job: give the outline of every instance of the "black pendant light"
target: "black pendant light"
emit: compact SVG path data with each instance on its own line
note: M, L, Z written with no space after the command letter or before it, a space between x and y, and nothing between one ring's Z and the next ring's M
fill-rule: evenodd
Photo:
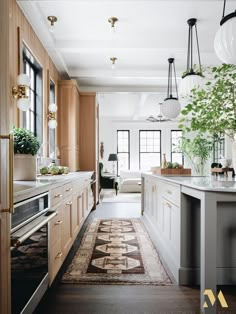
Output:
M203 76L202 73L202 69L200 55L199 43L197 30L197 26L196 24L197 20L196 18L192 18L187 20L187 24L189 25L188 38L187 60L187 64L186 71L182 77L182 79L180 83L179 90L180 95L184 97L189 95L191 94L191 90L196 87L202 85L202 80ZM194 38L193 33L193 29L195 29L196 44L198 59L197 69L198 70L194 69L194 63L195 65L193 58L193 46L194 48L193 41Z
M164 101L161 107L161 113L168 119L175 119L179 114L181 110L181 106L178 100L178 93L176 77L175 65L174 58L169 58L168 61L169 65L168 72L168 80L167 97ZM175 92L176 94L174 98L173 96L173 77L174 76Z

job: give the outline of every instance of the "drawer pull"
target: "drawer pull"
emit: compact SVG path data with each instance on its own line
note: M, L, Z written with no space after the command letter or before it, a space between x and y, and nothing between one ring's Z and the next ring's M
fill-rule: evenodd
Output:
M169 194L172 194L172 191L171 190L167 190L168 195Z
M72 188L68 188L67 187L66 192L72 191Z
M72 201L70 201L65 204L67 205L72 205Z
M62 224L62 220L60 220L56 222L55 221L55 225L59 225Z
M60 252L56 255L55 259L63 257L62 256L62 252Z
M61 198L62 196L62 194L58 194L54 195L54 198Z

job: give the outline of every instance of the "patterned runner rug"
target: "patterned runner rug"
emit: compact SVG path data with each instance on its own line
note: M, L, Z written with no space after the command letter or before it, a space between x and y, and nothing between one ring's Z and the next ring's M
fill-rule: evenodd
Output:
M172 284L165 271L157 253L140 219L94 219L87 229L84 235L80 246L62 279L63 283L83 283L92 284L96 283L103 284L141 284L164 285Z

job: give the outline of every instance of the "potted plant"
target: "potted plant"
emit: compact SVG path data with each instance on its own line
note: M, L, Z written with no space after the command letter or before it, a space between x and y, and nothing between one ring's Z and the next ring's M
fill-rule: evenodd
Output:
M203 134L199 133L193 138L188 138L184 136L179 142L178 146L177 144L177 149L183 152L183 153L190 165L193 171L193 174L199 175L203 175L204 173L204 167L207 161L210 156L212 149L212 141L206 138Z
M14 142L14 180L35 180L37 175L37 160L36 155L39 148L40 144L39 140L35 137L33 133L26 129L22 128L13 128Z
M227 135L233 142L233 163L236 167L236 145L235 141L236 131L236 65L224 64L219 66L208 68L207 70L211 77L205 84L204 88L200 89L196 88L192 90L189 102L181 112L182 116L180 120L179 128L183 130L186 133L193 131L196 131L214 136L220 133Z

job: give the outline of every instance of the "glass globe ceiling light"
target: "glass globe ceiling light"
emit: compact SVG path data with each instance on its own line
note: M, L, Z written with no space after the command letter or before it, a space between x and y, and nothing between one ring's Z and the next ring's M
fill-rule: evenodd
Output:
M52 34L53 33L55 28L55 22L57 22L57 20L58 20L56 16L51 16L53 15L47 17L47 18L50 23L49 30Z
M116 17L110 17L108 20L108 21L111 25L112 32L115 33L115 23L118 22L118 18Z
M115 57L111 57L110 59L112 63L111 68L113 70L115 70L115 64L117 60L117 58Z
M180 81L179 88L179 93L181 97L185 97L190 95L193 88L200 87L203 85L203 78L201 65L200 54L199 44L196 24L197 20L196 18L192 18L187 21L187 22L189 26L188 41L187 63L187 66L186 71L182 77L182 80ZM198 71L194 70L193 61L193 27L195 27L196 40L198 57L198 67L199 67Z
M223 13L222 18L220 23L220 27L215 36L214 44L214 48L217 56L223 63L232 64L236 64L236 11L229 14L225 16L225 12L226 0L224 0Z
M179 114L181 110L181 106L178 100L178 93L176 77L176 73L175 69L174 58L170 58L168 59L169 65L168 76L168 80L167 97L164 101L161 107L161 112L165 118L166 117L168 119L175 119ZM175 83L176 93L176 97L173 97L172 90L172 70L174 73Z

